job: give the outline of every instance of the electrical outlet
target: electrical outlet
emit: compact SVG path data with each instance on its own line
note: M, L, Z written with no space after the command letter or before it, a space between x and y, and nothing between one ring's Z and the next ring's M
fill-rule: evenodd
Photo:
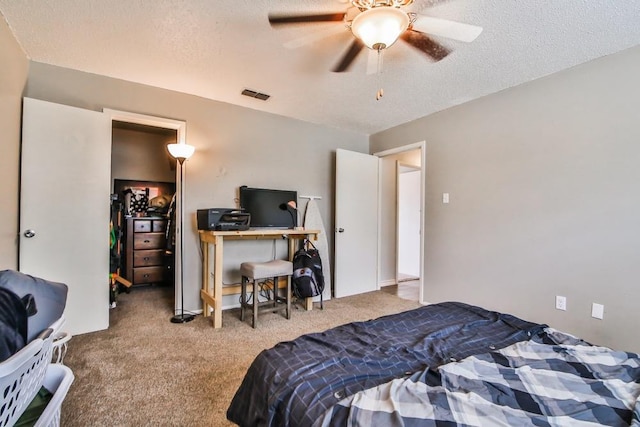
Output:
M566 297L562 296L556 296L556 303L555 305L556 309L566 311L567 307L567 304Z
M603 319L604 311L604 307L602 304L594 303L592 305L592 317L598 319Z
M443 193L442 196L442 203L444 204L448 204L449 202L449 193Z

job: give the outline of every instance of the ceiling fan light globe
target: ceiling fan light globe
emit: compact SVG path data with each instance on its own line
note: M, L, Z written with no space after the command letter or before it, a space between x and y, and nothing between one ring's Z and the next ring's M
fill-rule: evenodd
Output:
M397 8L393 7L377 7L363 11L354 18L351 25L351 29L354 35L364 43L369 49L376 49L389 48L409 26L410 22L409 16L404 12Z

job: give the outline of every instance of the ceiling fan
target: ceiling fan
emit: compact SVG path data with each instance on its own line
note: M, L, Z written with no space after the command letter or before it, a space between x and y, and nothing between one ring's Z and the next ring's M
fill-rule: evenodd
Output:
M327 22L343 22L348 30L352 32L354 40L333 69L334 72L345 72L365 46L377 53L380 58L383 50L389 48L400 38L435 61L441 61L452 51L435 40L431 36L443 37L459 41L468 42L475 40L482 31L481 27L404 11L402 8L411 4L414 0L351 0L352 6L346 12L297 15L283 15L269 14L269 21L272 26L291 24ZM322 33L316 33L286 44L287 47L298 47L327 35ZM332 33L344 30L343 26L331 30ZM380 59L378 60L378 70L380 67Z

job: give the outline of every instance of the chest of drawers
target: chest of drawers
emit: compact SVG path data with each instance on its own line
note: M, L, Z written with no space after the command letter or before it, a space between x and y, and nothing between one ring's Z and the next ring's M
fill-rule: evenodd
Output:
M159 217L134 217L126 219L125 262L125 277L135 285L170 282L172 278L170 269L171 261L166 249L166 234L167 219Z

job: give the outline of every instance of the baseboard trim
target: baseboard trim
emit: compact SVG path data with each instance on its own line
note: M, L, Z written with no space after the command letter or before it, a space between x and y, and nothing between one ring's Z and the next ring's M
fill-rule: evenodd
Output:
M383 287L395 285L397 284L395 279L391 279L387 280L379 282L379 287Z

